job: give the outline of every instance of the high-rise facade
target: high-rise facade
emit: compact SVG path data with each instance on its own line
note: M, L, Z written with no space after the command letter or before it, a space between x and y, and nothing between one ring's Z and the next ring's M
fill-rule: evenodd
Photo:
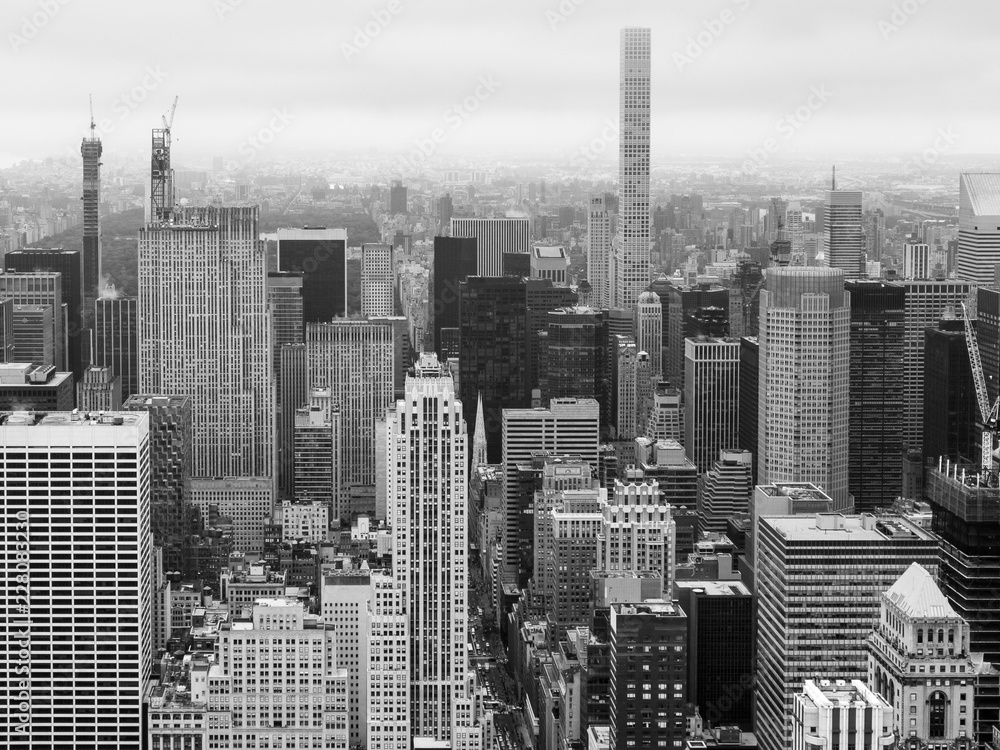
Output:
M903 276L909 280L930 279L930 246L925 243L905 243L903 249Z
M363 320L339 320L323 324L307 324L308 381L311 387L329 388L331 401L340 405L342 439L340 443L341 457L341 495L351 486L375 487L375 423L393 403L394 385L394 328L387 322Z
M563 398L552 400L547 409L504 409L502 413L502 462L504 469L504 503L503 566L508 574L516 574L518 567L519 544L518 531L519 518L517 476L517 466L530 462L532 452L546 450L559 454L575 454L595 468L598 464L600 409L598 402L592 399Z
M867 684L891 706L889 729L905 742L950 743L973 736L973 685L976 668L972 658L969 625L955 610L935 581L930 571L915 562L880 597L878 618L868 641ZM935 674L949 675L943 681L939 678L927 679L932 669Z
M855 279L867 275L864 265L865 253L865 241L863 228L862 199L862 191L827 190L824 236L824 265L842 270L845 279Z
M904 417L902 433L904 449L920 451L922 447L924 388L923 378L924 364L925 329L935 326L949 307L955 315L961 315L961 307L976 291L975 285L967 282L950 280L935 281L925 280L902 280L898 282L905 288L903 384L904 404Z
M845 287L850 296L849 451L849 490L854 499L856 512L870 512L878 507L889 508L899 494L902 480L902 431L904 407L904 392L899 386L904 378L905 320L905 288L897 284L880 281L847 281Z
M483 399L488 455L491 463L498 463L501 453L501 410L508 408L521 408L529 406L527 347L527 312L525 302L525 283L523 279L512 277L492 278L475 275L460 285L460 393L463 403L474 403L481 393Z
M503 256L504 252L530 253L531 244L530 219L517 217L507 218L462 218L454 217L451 221L451 237L475 238L477 250L477 272L479 276L494 277L503 276Z
M94 320L91 351L93 364L110 368L121 380L123 402L133 395L139 392L139 373L138 298L132 297L104 296L97 299L94 304Z
M15 347L14 332L14 301L8 298L0 298L0 363L14 362L13 356Z
M302 273L280 272L269 272L267 276L267 300L271 323L272 363L272 371L274 375L278 406L280 409L281 389L281 371L280 362L281 348L286 345L304 342L304 320L302 291L303 277Z
M0 299L10 299L14 305L28 305L51 306L53 311L52 320L52 336L54 351L54 364L60 372L67 371L67 351L66 310L63 299L63 288L64 280L61 273L57 272L37 271L39 272L10 272L0 273Z
M165 395L135 394L124 402L123 410L130 412L144 412L148 414L150 454L150 527L153 545L162 550L164 571L182 571L186 577L196 573L189 564L188 551L189 536L198 532L196 513L191 501L190 485L193 455L191 399L188 395L173 396Z
M637 348L631 336L615 335L610 345L614 350L613 368L610 374L611 380L611 390L604 398L609 397L612 405L611 412L615 437L619 440L631 440L639 435L638 385Z
M390 187L389 213L393 215L408 213L407 202L407 187L402 184L400 180L394 180Z
M73 372L75 380L81 379L85 365L83 354L83 269L80 251L58 248L26 248L6 253L4 262L8 272L19 273L50 272L62 274L61 303L65 311L66 359L65 370ZM53 308L57 315L61 313L59 303Z
M936 327L925 329L924 374L923 446L924 463L936 462L939 458L969 464L980 462L982 436L981 417L963 320L953 319L941 319Z
M547 334L543 348L544 353L541 359L540 377L544 377L543 399L571 397L599 399L604 393L605 381L609 374L608 333L607 322L601 311L582 307L568 307L549 311L547 317Z
M278 270L303 274L302 292L304 323L323 323L348 314L346 256L347 233L345 229L307 228L278 228L277 235Z
M362 245L361 266L361 314L365 316L391 316L394 312L395 284L392 246L387 244L365 243Z
M611 670L611 720L610 749L629 750L633 748L677 747L683 745L686 735L683 709L688 699L687 682L687 615L677 604L661 600L650 600L639 604L613 603L610 609Z
M959 194L959 240L957 264L957 274L960 279L983 286L991 286L995 284L997 266L1000 262L1000 173L964 173L960 175Z
M610 193L597 196L591 196L588 211L588 235L587 278L592 288L593 297L592 302L593 306L599 308L609 308L614 306L613 299L614 280L611 276L611 263L612 247L616 231L615 196Z
M275 418L265 250L258 238L258 207L209 207L181 208L170 223L153 223L139 230L139 311L140 387L144 392L192 395L195 477L273 477Z
M83 238L82 261L83 272L82 279L82 322L85 332L93 329L94 303L99 294L102 277L102 248L100 226L101 157L103 149L101 140L92 132L91 137L83 139L81 145L82 164ZM93 361L85 356L84 365L89 364Z
M727 519L733 516L747 514L753 490L752 477L753 456L749 451L736 449L723 449L711 468L699 476L697 503L700 532L726 533Z
M97 417L64 412L8 414L0 417L0 500L7 520L2 536L6 608L0 662L0 744L12 750L60 747L112 747L137 750L143 747L143 700L152 672L152 559L150 546L148 417L139 413L113 412Z
M702 282L690 286L670 285L666 292L666 370L663 376L683 391L685 386L685 339L703 337L729 337L729 290L717 284ZM662 305L665 295L660 295Z
M636 309L635 335L637 350L646 352L649 356L653 378L659 379L662 373L663 308L659 297L654 291L645 291L639 297Z
M761 291L758 422L758 482L811 482L823 488L833 500L835 510L849 509L852 502L848 487L850 296L844 289L844 273L840 268L788 267L768 269L766 288Z
M309 405L296 411L294 438L294 455L295 495L296 499L320 501L328 507L331 519L341 519L345 514L346 508L342 506L340 471L342 428L340 411L329 399L330 389L313 389Z
M55 345L52 337L53 329L53 314L60 314L58 310L54 312L51 305L14 305L12 329L14 345L11 361L29 363L38 366L55 366Z
M650 281L650 204L649 189L650 159L650 28L627 27L620 31L619 144L619 211L615 250L615 306L633 310L639 297Z
M843 742L857 750L883 750L894 746L897 739L891 731L891 706L869 688L863 680L820 680L806 679L801 691L794 696L791 750L804 750L808 748L839 745Z
M460 284L466 281L468 277L477 275L477 242L474 237L466 238L445 237L437 236L434 240L434 252L432 276L432 288L429 292L429 301L432 307L429 313L430 323L433 334L433 347L440 361L445 361L451 356L457 356L459 352L445 349L441 331L445 329L454 330L456 334L460 326Z
M77 384L77 408L86 411L116 411L122 408L121 388L120 379L108 367L90 366L85 369L83 377Z
M708 471L722 450L739 446L739 386L740 340L733 338L716 338L700 337L685 339L684 419L685 431L684 443L687 455L695 464L700 472Z
M792 750L793 700L805 681L818 673L842 680L864 679L867 674L866 640L879 610L879 598L915 560L936 574L938 554L937 540L932 534L901 518L818 513L810 516L760 517L755 529L755 580L758 599L756 732L761 750ZM823 559L822 567L816 566L816 559Z
M442 372L431 376L435 355L430 355L421 375L406 380L405 396L387 415L388 519L393 529L393 578L405 595L404 606L409 626L410 714L412 735L449 742L458 727L472 727L468 674L467 477L468 438L461 402L457 400L451 377Z

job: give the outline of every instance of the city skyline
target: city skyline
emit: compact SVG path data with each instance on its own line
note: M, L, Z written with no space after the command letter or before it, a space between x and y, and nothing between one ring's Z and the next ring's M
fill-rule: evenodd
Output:
M19 160L79 151L78 138L89 133L88 93L93 96L98 133L109 153L138 153L148 146L148 131L180 95L178 163L219 154L252 161L320 151L370 151L382 155L399 154L420 165L418 143L424 142L427 161L462 154L506 151L564 157L580 165L613 163L616 154L616 30L627 25L652 29L652 151L654 164L672 154L744 157L759 149L767 163L807 155L830 159L867 155L913 155L931 147L949 155L997 153L990 137L999 122L980 93L996 66L987 44L974 44L1000 10L987 2L968 3L960 15L943 4L843 2L831 7L733 0L712 7L685 1L666 10L654 2L630 3L627 14L610 2L480 3L474 17L453 1L419 6L397 0L374 6L329 7L313 2L279 18L272 10L232 0L208 2L183 2L174 13L155 17L145 8L96 3L107 12L82 12L72 5L18 2L11 7L2 52L23 75L12 76L7 138L0 150L0 168ZM297 55L243 57L243 76L232 76L232 59L241 49L274 44L282 31L295 34ZM171 47L149 45L145 35L117 34L119 29L154 25L158 36L188 41ZM505 41L516 34L519 49L546 49L546 65L536 65L534 56L511 54ZM947 54L961 42L963 55Z

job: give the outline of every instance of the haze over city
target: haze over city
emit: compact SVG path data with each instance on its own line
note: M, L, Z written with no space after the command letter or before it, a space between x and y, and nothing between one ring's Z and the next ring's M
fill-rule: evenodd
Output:
M36 0L12 0L5 5L2 55L8 75L0 165L74 151L89 122L87 95L93 94L95 117L110 153L137 153L148 145L148 131L181 95L177 152L182 161L239 153L241 145L282 112L287 124L268 146L266 158L365 151L408 152L437 127L448 134L438 156L495 153L568 158L617 120L617 28L629 24L652 28L652 157L655 164L690 155L743 156L772 136L780 142L779 158L902 157L931 145L940 129L954 134L948 155L996 153L1000 116L988 92L1000 71L994 43L1000 5L989 0L949 3L938 0L806 2L768 0L660 1L561 0L330 2L271 3L260 0L183 0L166 5L109 1L40 3ZM475 92L481 77L496 83L491 92L456 122L447 113ZM817 109L805 110L814 89L827 92ZM792 115L791 136L778 122ZM602 157L612 161L613 146Z

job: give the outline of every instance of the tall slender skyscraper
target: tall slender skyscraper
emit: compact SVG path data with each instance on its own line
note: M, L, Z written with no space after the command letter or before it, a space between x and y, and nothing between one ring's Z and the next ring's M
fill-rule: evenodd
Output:
M388 516L393 529L393 577L407 593L404 604L409 626L410 702L412 735L450 741L458 727L471 727L471 704L467 674L468 613L467 608L467 461L468 441L462 403L456 399L451 377L434 368L437 356L429 354L418 364L419 377L407 377L404 397L389 414L387 428Z
M652 368L651 375L658 380L662 373L662 368L663 310L661 301L658 295L652 291L646 291L640 295L636 311L635 335L637 350L646 352L649 356Z
M716 338L700 337L685 339L685 419L685 434L684 443L687 457L693 461L700 472L708 472L723 450L730 450L739 445L739 398L740 340L733 338Z
M258 207L185 207L174 212L171 223L152 223L139 230L139 302L140 388L147 393L191 395L194 448L194 477L272 477L275 418L267 292L266 253L258 237Z
M129 412L111 412L94 419L73 412L5 414L0 419L0 502L5 518L0 544L5 552L0 562L5 588L4 618L0 633L0 745L11 749L85 747L141 748L145 745L143 700L152 672L152 604L148 416ZM15 472L31 472L30 488ZM63 472L74 477L73 482L58 476Z
M839 268L791 267L769 268L765 290L761 291L760 333L759 340L758 463L759 483L811 482L821 487L833 500L836 511L850 508L852 500L848 490L850 295L844 289L844 272Z
M960 176L959 243L957 265L957 275L961 279L985 286L993 286L997 266L1000 262L1000 173L964 173Z
M102 149L102 142L95 132L95 123L91 121L91 137L82 139L81 152L83 160L83 251L82 255L83 273L83 295L82 322L85 330L89 331L93 329L94 303L99 293L102 267L100 225L100 196L101 178L100 173ZM89 351L86 351L84 365L90 364Z
M650 29L629 27L620 31L620 51L619 212L616 252L616 306L633 309L650 280L650 213L649 190L650 156Z
M429 314L431 330L433 334L433 347L440 361L446 361L449 356L458 356L457 345L459 327L460 283L477 274L477 242L475 238L438 237L434 237L434 249L432 283L428 296L431 307ZM447 340L455 341L455 346L446 345ZM441 329L449 329L443 337Z
M824 258L826 266L843 270L845 279L855 279L866 275L864 265L864 254L865 240L863 230L862 191L847 191L835 189L827 192L826 201Z

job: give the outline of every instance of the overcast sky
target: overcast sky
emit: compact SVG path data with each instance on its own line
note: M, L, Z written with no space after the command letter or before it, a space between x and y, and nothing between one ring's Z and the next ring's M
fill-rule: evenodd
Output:
M174 130L176 163L212 154L261 158L294 153L378 149L385 153L410 151L440 130L439 156L498 151L573 155L590 142L614 135L606 125L617 121L619 28L633 24L652 28L652 147L654 162L676 155L712 154L742 156L774 137L783 156L905 155L938 145L954 153L1000 153L999 54L1000 3L995 0L488 0L170 0L4 0L0 49L4 82L0 167L18 158L76 152L89 123L87 96L92 93L106 153L148 151L149 133L179 94ZM454 111L465 100L475 111Z

